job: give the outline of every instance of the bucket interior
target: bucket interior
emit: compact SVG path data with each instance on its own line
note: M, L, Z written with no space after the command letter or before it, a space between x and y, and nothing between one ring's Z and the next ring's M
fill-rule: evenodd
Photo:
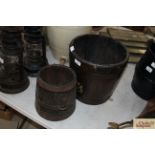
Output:
M75 49L74 52L81 58L87 61L91 62L95 64L103 65L116 64L121 62L125 59L127 58L127 54L126 50L121 44L110 38L102 36L96 35L84 35L79 37L78 37L75 39L74 40L72 45L73 45Z
M72 71L70 69L63 66L49 66L51 67L44 68L40 73L40 77L42 80L50 85L55 86L57 87L62 86L69 83L70 82L74 79L74 75Z

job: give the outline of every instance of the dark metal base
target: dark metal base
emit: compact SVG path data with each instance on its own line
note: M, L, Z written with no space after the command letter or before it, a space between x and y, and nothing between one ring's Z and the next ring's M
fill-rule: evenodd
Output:
M28 88L30 82L25 71L24 72L23 68L18 68L20 69L15 72L7 72L7 69L2 70L0 74L0 91L4 92L5 93L13 94L22 92L23 91ZM9 71L9 68L8 69Z
M14 94L19 93L27 89L29 85L30 81L29 83L29 79L26 79L26 80L22 82L17 85L9 84L10 83L6 84L0 84L0 91L5 92L3 93Z

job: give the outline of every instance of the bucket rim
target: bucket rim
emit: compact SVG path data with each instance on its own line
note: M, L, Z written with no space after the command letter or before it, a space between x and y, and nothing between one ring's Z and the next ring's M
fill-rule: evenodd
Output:
M126 48L121 42L109 37L105 36L103 36L95 34L86 34L78 36L73 39L72 40L69 45L69 53L72 53L75 57L76 58L82 62L83 63L90 65L95 66L95 68L112 68L120 66L127 63L129 58L129 54ZM121 61L117 63L111 64L97 64L92 62L80 57L80 56L76 54L76 52L71 51L71 47L74 46L74 41L79 38L81 37L85 37L83 36L97 36L105 38L108 38L115 42L117 44L121 45L122 48L126 51L126 55L124 59Z
M42 68L39 72L37 80L37 84L47 90L55 92L63 92L71 89L75 87L77 79L75 72L69 67L64 65L58 64L50 64L52 65L47 65ZM46 69L50 68L52 67L60 67L68 70L73 76L72 80L60 86L57 86L49 83L42 79L41 75L42 74L40 73Z

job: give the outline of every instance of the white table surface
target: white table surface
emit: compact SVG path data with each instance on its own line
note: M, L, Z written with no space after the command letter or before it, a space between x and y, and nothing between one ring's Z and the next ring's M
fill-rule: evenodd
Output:
M62 129L67 128L107 128L108 126L108 122L113 121L120 122L132 119L136 116L142 111L146 104L146 101L138 97L133 91L131 87L131 81L133 76L135 65L131 64L128 64L119 83L112 96L109 100L104 103L100 105L89 105L79 102L81 101L76 100L76 108L74 113L68 118L62 121L49 121L41 117L37 112L35 108L35 94L36 82L36 78L29 78L30 80L30 86L25 91L18 94L7 94L0 92L0 100L20 113L24 115L30 119L46 128L58 128ZM47 48L47 55L50 64L53 63L57 63L57 62L52 56L49 48Z

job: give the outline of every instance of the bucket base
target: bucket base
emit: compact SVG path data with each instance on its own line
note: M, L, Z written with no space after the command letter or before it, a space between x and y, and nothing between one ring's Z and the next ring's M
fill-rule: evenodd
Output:
M37 104L36 103L36 108L39 115L48 120L55 121L63 120L69 117L74 112L75 108L75 104L74 104L69 108L65 110L59 111L55 111L50 109L44 108Z
M87 99L89 98L77 97L77 99L85 104L92 105L99 105L104 103L111 97L109 96L103 99L89 99L91 98Z

